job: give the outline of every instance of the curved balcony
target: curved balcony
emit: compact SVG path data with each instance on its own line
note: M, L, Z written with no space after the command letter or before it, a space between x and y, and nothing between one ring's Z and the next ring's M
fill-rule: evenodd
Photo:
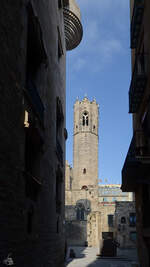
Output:
M74 1L69 1L69 5L65 7L64 7L63 11L64 15L64 26L65 30L66 48L67 50L71 50L78 46L82 39L83 34L83 30L82 25L80 21L80 11Z

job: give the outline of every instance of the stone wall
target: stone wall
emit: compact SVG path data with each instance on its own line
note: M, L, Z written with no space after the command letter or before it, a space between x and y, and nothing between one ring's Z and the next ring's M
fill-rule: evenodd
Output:
M137 237L136 236L136 224L130 222L130 214L135 214L135 202L131 202L128 201L124 202L116 202L115 213L115 237L117 241L118 242L119 242L121 248L135 248L136 246L136 238L135 240L133 239Z
M87 243L87 221L77 221L73 220L75 221L66 221L66 232L67 244L73 246L85 246Z
M63 266L64 256L64 233L63 229L64 211L64 175L65 141L64 133L65 123L65 46L63 16L63 8L59 9L57 1L31 1L30 6L27 1L20 0L12 1L2 0L0 12L0 53L1 57L0 68L0 75L1 79L0 86L1 103L0 108L1 115L0 118L1 130L0 135L1 139L0 150L1 203L0 206L1 217L0 230L0 266L10 253L15 266L19 267L56 266ZM57 101L58 97L61 102L63 117L61 128L61 138L60 143L63 153L63 159L60 158L56 141ZM29 173L26 168L27 138L30 136L31 145L29 148L31 155L35 148L38 150L37 157L30 163L33 173ZM34 61L33 65L38 63L38 67L34 72L34 91L33 85L29 88L27 84L27 72L28 60ZM61 196L60 202L61 208L58 213L56 205L56 179L58 168L61 169L62 174L59 182L60 186ZM60 37L63 51L63 55L59 56L58 51L58 39ZM34 49L30 59L28 53L34 43ZM44 117L42 122L40 116L44 106ZM29 33L29 27L32 32L35 39L31 41L32 37ZM38 57L32 58L33 55L38 49ZM26 123L24 126L25 111L27 112ZM29 89L32 90L33 96L29 95ZM35 87L38 91L35 97ZM28 40L30 43L30 48L28 45ZM58 37L58 29L60 33ZM32 18L34 22L32 25Z

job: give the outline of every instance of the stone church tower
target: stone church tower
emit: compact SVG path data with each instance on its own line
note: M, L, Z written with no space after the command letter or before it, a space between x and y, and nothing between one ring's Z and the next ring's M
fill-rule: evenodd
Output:
M67 232L72 234L68 237L70 240L70 244L75 245L83 245L87 243L90 246L97 246L98 242L99 230L99 225L100 215L98 211L98 125L99 109L98 105L95 100L89 101L86 96L82 101L77 100L74 105L74 135L73 158L73 168L70 167L68 163L66 163L66 207L65 209L67 226Z
M73 184L73 189L80 189L84 186L92 186L93 188L97 187L98 181L98 113L99 115L98 105L94 99L91 103L86 96L82 101L77 100L74 105L74 137L73 160L73 177L74 175Z

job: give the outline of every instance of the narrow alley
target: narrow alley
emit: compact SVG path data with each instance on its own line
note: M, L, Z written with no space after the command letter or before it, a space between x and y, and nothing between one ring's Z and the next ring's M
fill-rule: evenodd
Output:
M100 258L97 256L98 252L98 250L97 248L89 247L73 247L75 254L76 255L74 259L69 258L69 250L68 253L66 263L66 267L136 267L136 255L132 255L132 260L131 258L121 257L122 256L115 258Z

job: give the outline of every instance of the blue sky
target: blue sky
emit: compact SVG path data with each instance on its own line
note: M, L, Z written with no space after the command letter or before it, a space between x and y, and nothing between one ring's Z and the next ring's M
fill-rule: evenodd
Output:
M86 93L90 101L95 97L99 107L99 177L104 182L106 178L109 183L121 183L121 170L127 153L131 138L132 132L132 119L128 112L128 92L131 76L130 58L129 21L129 0L76 0L80 8L83 27L83 39L79 46L74 50L67 52L67 121L68 139L66 145L66 157L70 164L72 164L73 156L73 104L78 96L81 101Z

